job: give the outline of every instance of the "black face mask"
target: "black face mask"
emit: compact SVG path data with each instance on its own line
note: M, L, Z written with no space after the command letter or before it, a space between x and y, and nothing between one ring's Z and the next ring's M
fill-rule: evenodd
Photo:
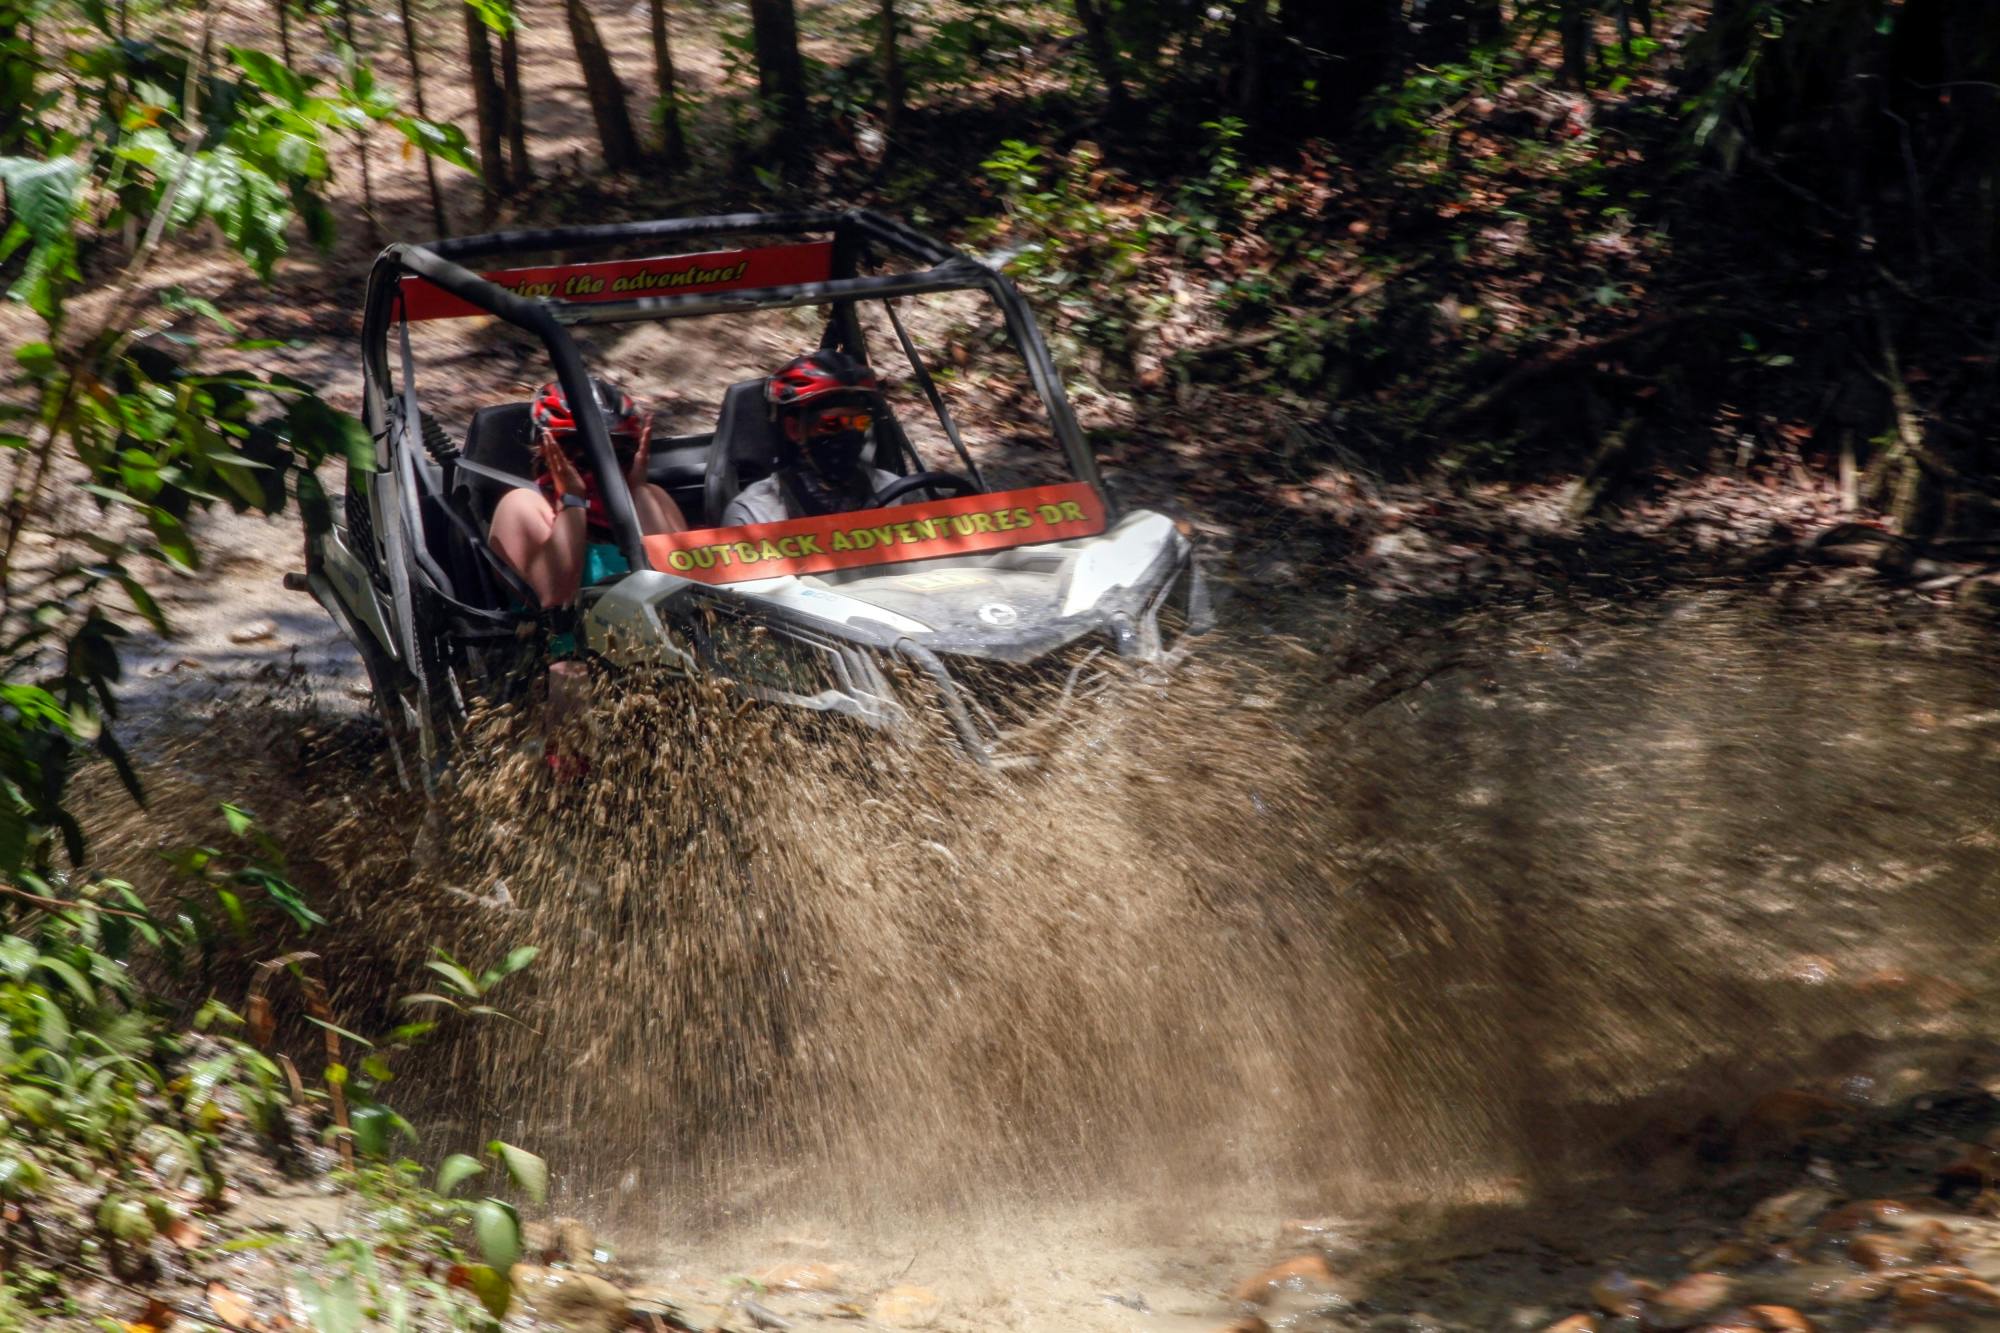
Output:
M851 430L812 438L802 449L808 470L815 472L824 483L838 486L849 484L858 472L866 442L866 432Z

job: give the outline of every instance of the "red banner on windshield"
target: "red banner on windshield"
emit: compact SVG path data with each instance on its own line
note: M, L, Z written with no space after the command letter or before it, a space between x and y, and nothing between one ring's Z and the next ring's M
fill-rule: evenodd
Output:
M480 276L520 296L586 303L799 284L827 280L831 274L832 242L820 241L763 248L635 260L606 261L495 271ZM400 281L406 319L412 322L483 315L489 313L417 276L407 275Z
M1107 527L1102 499L1089 484L1076 482L769 523L645 536L644 542L652 568L711 585L926 559L1097 535Z

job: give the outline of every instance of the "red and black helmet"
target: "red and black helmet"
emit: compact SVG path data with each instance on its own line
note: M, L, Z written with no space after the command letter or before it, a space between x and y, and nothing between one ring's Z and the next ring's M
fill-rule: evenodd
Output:
M606 380L593 377L589 382L596 405L611 435L642 439L649 433L650 421L639 409L634 399L620 387ZM560 439L575 433L577 424L561 385L551 381L537 392L531 411L532 421L537 428Z
M792 359L772 375L766 383L765 397L774 415L786 409L813 406L835 395L849 395L856 399L879 393L880 385L877 375L866 363L848 353L832 349L820 349Z

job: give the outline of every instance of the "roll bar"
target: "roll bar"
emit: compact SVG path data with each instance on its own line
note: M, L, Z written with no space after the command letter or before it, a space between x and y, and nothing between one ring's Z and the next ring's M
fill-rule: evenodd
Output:
M413 275L536 336L544 346L583 435L587 460L597 474L615 542L634 570L649 567L631 494L588 384L589 374L569 327L830 304L851 324L852 302L955 290L982 290L998 305L1076 479L1090 484L1114 508L1064 391L1055 363L1025 301L1013 283L994 269L904 224L865 209L723 215L602 225L528 229L387 246L370 271L363 314L364 420L373 438L384 439L389 419L388 340L404 275ZM833 234L834 276L819 282L586 303L522 297L464 267L461 261L557 250L588 250L644 241L691 240L753 233L765 235ZM857 271L871 244L925 266L912 271L864 276Z

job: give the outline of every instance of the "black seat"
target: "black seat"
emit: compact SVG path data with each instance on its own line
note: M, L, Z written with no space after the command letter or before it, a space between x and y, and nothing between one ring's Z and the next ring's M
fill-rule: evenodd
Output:
M469 426L461 457L475 464L530 481L534 454L530 403L512 403L477 409ZM466 494L482 534L489 526L501 497L512 487L503 481L457 468L455 486Z
M766 378L759 377L734 383L725 393L714 434L708 447L704 488L703 519L711 526L720 524L726 507L746 485L769 475L778 466L784 437L769 414L764 397Z

